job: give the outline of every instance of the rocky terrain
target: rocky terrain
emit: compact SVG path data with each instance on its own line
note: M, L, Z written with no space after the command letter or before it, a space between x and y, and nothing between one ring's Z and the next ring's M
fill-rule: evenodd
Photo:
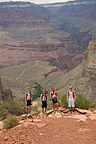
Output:
M94 114L92 111L82 110L78 110L87 113L84 115L83 113L83 115L77 112L73 113L75 114L63 113L65 111L63 110L62 110L63 112L58 112L49 114L47 117L43 118L41 118L41 114L37 115L38 116L34 115L33 118L29 117L29 118L22 119L22 117L19 117L19 125L15 127L8 130L2 130L2 128L1 127L0 134L0 142L3 144L46 144L52 143L51 144L63 143L80 144L80 143L87 144L95 144L96 140L95 133L96 135L96 128L95 130L96 120L96 110L94 110ZM0 127L2 125L1 121L0 123ZM51 111L47 112L48 113Z
M62 71L60 70L55 66L51 66L49 62L42 60L44 61L39 60L35 60L30 62L25 63L18 64L20 65L11 66L4 68L0 70L0 75L2 75L2 82L5 88L9 88L13 91L13 95L17 96L18 98L20 97L24 97L24 93L28 86L29 87L30 85L31 89L34 85L34 82L37 82L41 84L41 86L45 88L49 91L53 85L58 91L60 97L68 92L69 85L73 85L77 92L83 93L84 96L92 100L95 100L96 98L96 76L95 57L95 52L96 48L95 41L91 41L86 52L83 57L83 61L77 66L73 69L69 71L69 70ZM92 61L91 59L92 57Z
M93 92L92 96L92 100L95 99L96 95L96 41L91 41L89 44L88 49L86 53L86 58L85 56L86 61L85 66L83 70L83 75L89 77L90 77L88 84L89 86L90 84L90 88L91 87Z
M34 60L34 59L43 60L50 62L50 64L55 66L59 69L64 70L68 70L72 69L79 64L82 60L83 53L84 53L87 47L89 42L92 38L92 34L91 34L87 31L81 31L75 26L71 25L68 21L58 17L59 14L54 13L50 11L46 8L41 6L30 3L18 2L11 2L7 3L0 3L0 55L0 68L1 68L12 65L16 65L22 63L26 63L26 62Z
M95 29L96 21L96 14L92 11L95 11L96 9L96 1L94 0L77 0L79 1L74 0L76 1L71 1L63 3L48 4L42 5L47 8L48 8L48 10L60 17L61 17L61 19L65 22L70 23L68 24L71 24L64 28L70 31L68 32L72 32L72 31L71 27L74 26L82 32L88 32L94 36L96 37L96 27Z

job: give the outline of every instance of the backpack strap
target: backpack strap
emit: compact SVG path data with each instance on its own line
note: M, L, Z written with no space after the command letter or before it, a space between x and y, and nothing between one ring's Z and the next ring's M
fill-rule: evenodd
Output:
M44 95L42 94L41 94L41 98L42 100ZM45 93L46 99L47 101L47 95Z
M41 94L41 99L43 99L43 94Z
M75 94L73 90L73 99L75 96Z

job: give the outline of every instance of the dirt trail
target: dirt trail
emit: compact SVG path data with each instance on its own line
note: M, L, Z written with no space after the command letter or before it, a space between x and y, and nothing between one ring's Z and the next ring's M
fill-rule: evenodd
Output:
M24 73L29 70L30 70L30 66L29 68L24 69L19 76L17 76L16 80L22 79L20 78L23 77ZM38 65L39 61L38 59L33 67L34 67L34 68Z
M74 113L76 114L64 114L62 115L58 113L54 114L52 114L49 116L45 118L41 118L40 116L35 116L33 117L33 121L32 123L32 118L28 118L24 120L20 120L20 124L17 126L8 130L1 130L0 133L0 144L70 144L96 144L96 119L92 120L88 117L86 115L86 121L84 120L83 122L84 115L81 115L76 112ZM83 116L83 117L81 120L80 118ZM96 116L95 114L94 116Z

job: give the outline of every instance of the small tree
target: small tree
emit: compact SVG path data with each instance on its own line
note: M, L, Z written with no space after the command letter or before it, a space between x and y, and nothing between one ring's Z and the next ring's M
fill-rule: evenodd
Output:
M33 100L38 98L38 96L39 98L42 92L42 88L40 84L36 82L34 87L33 88L35 89L32 97Z

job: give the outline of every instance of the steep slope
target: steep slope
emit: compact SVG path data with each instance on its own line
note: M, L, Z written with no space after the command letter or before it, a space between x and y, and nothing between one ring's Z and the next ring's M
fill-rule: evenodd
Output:
M0 54L1 52L0 61L0 68L12 65L14 65L27 62L36 59L42 60L46 60L51 63L50 64L55 66L62 70L66 70L68 71L73 68L81 62L82 60L83 53L86 49L91 38L91 34L90 36L88 32L81 32L76 28L70 25L67 21L63 21L58 17L47 9L43 7L33 4L29 3L17 2L11 2L7 3L0 3L0 25L3 30L3 38L2 35L2 29L0 32Z
M94 0L80 0L78 1L68 2L64 3L60 3L45 5L43 5L49 9L47 10L49 10L58 16L62 18L61 19L65 20L71 24L69 25L72 25L80 29L80 31L85 32L85 31L89 31L90 33L91 34L96 37L96 12L95 14L96 8L96 1Z
M25 64L21 64L16 66L12 66L7 68L4 68L0 70L0 74L2 77L2 79L4 87L8 87L13 90L13 95L20 97L24 96L24 93L28 86L29 87L33 88L32 87L34 84L34 82L39 82L42 86L42 87L47 89L49 92L52 86L53 86L58 90L59 96L61 96L66 93L67 93L69 86L69 85L73 85L74 89L75 87L77 91L84 94L84 96L92 100L96 100L96 42L91 41L89 44L88 50L86 53L84 58L83 59L82 63L77 66L72 70L69 71L69 72L58 70L56 67L50 66L48 62L40 61L35 61L29 62Z

